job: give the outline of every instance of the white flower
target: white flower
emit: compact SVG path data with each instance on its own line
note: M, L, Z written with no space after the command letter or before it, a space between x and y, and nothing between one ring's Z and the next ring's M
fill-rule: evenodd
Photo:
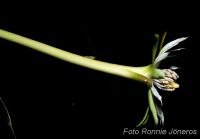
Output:
M161 90L168 91L173 91L177 88L179 88L179 83L178 85L175 81L179 78L178 74L173 70L177 69L177 67L173 66L168 69L158 69L158 67L161 61L165 60L169 55L170 54L170 50L175 46L186 39L187 39L187 37L183 37L175 40L168 43L163 47L160 50L156 58L155 57L156 53L157 53L159 37L160 36L156 35L155 36L157 40L156 45L154 45L153 52L153 56L152 54L153 60L152 64L156 70L160 70L163 74L164 75L160 78L152 78L153 82L149 90L148 95L149 105L147 109L146 113L143 119L137 126L140 126L145 124L148 119L149 107L151 111L156 125L164 125L164 115L162 111L161 106L163 105L162 98L157 89L156 88L156 87ZM175 51L183 49L181 48L171 51ZM158 103L159 101L160 103L160 104ZM163 41L161 44L162 45ZM155 100L157 99L158 101Z
M175 71L172 70L176 68L174 67L170 69L162 69L163 74L164 72L164 77L162 78L157 79L153 79L153 84L160 89L162 90L169 91L173 91L177 88L179 88L179 84L178 84L174 81L176 80L180 77L178 75ZM170 53L170 51L169 50L178 44L186 39L187 39L187 37L183 37L178 39L177 39L166 44L160 51L158 55L155 59L153 63L153 64L156 68L160 63L162 61L167 58ZM152 92L156 98L162 102L161 97L157 91L156 92L153 85L152 86Z

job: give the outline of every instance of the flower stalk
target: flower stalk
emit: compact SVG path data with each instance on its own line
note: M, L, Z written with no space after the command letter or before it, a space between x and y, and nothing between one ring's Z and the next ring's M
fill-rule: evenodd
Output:
M86 57L71 53L54 47L37 41L21 36L17 34L13 33L0 29L0 38L6 39L6 40L14 42L46 54L65 61L74 64L88 68L99 71L119 76L130 79L139 81L144 83L148 85L152 85L151 75L152 77L155 73L151 65L149 65L141 67L136 67L121 65L109 63L92 59L86 58Z

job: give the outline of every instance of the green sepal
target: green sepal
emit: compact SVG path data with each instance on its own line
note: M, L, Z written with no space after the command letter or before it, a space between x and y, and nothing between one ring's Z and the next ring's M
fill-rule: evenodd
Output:
M157 53L159 42L159 35L158 34L154 34L154 43L152 51L152 64L154 61Z
M148 122L149 114L149 106L148 106L144 116L143 118L139 123L139 125L138 123L136 127L142 126L142 125L146 124L147 120Z

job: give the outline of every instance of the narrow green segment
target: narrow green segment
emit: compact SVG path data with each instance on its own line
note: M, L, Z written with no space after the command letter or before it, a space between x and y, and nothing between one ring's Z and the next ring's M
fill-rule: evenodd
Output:
M164 32L160 43L160 51L162 48L164 43L165 37L166 39L167 32Z
M148 122L149 116L149 112L147 116L147 117L143 123L142 125L144 125Z
M152 64L154 61L157 53L159 42L159 35L158 34L154 34L154 43L152 53Z
M158 118L156 109L153 98L151 90L149 88L148 94L148 98L150 109L152 113L155 125L158 125Z
M140 122L136 127L142 126L142 125L146 124L147 120L148 122L149 114L149 106L148 106L144 116L142 120Z

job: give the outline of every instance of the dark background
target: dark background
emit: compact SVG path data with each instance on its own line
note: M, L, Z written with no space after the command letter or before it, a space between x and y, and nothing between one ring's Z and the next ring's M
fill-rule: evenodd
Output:
M17 137L22 139L33 138L40 138L57 137L65 135L72 135L72 137L79 135L93 135L97 136L102 135L112 135L122 136L122 132L124 127L134 128L137 123L143 116L148 105L147 96L147 87L140 83L88 69L64 62L41 53L24 47L20 45L0 39L0 57L1 65L0 69L1 81L0 94L9 110ZM165 128L192 129L199 130L199 93L198 89L199 85L199 56L198 52L199 28L196 18L192 18L190 14L187 17L175 14L161 18L157 18L152 14L144 16L143 15L110 14L106 16L98 16L90 14L79 14L73 22L66 16L59 16L47 13L42 14L24 15L17 18L9 15L2 16L1 21L0 28L40 41L64 50L85 56L94 56L99 60L114 63L133 66L143 66L151 63L151 51L153 43L153 34L157 33L161 35L164 31L168 31L165 43L180 37L189 36L188 40L184 41L179 45L187 49L177 53L178 57L170 58L161 64L161 68L166 68L172 65L180 66L180 70L177 71L180 76L179 82L180 88L173 92L167 92L159 91L163 97L163 110L165 114ZM6 125L5 117L5 113L1 110L2 131L0 131L0 136L10 136L9 130ZM147 127L154 128L151 117ZM72 112L69 108L72 99Z

